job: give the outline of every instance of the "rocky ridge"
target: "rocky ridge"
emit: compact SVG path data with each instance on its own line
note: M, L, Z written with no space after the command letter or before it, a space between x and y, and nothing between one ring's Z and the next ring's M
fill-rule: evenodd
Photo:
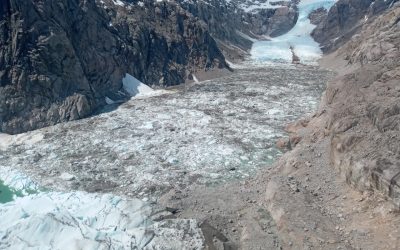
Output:
M400 55L400 6L398 2L384 14L373 18L363 26L360 33L355 36L337 51L335 56L347 60L348 64L357 67L354 71L339 78L328 86L326 93L329 121L326 127L331 130L332 139L331 144L331 155L334 166L340 170L346 181L361 190L375 190L392 199L396 205L400 207L400 177L399 158L400 102L400 63L398 59Z

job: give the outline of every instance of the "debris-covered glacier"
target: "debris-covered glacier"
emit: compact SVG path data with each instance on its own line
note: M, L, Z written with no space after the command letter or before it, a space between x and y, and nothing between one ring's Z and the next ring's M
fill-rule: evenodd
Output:
M112 192L119 195L148 199L156 201L158 196L173 188L181 189L193 183L211 184L226 181L233 178L245 178L263 167L268 167L280 153L275 146L275 140L284 134L283 128L285 124L308 112L312 111L316 104L329 74L314 67L294 66L251 66L247 68L237 69L235 73L221 78L179 87L161 95L147 97L135 98L119 106L110 104L108 111L87 119L80 120L38 130L14 137L11 144L5 149L1 147L0 168L12 167L29 176L43 187L56 191L82 190L89 192Z

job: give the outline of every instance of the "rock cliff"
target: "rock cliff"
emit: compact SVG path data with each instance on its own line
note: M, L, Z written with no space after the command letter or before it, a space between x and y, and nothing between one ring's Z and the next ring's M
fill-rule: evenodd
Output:
M181 6L196 17L205 22L211 34L217 41L219 46L227 57L232 60L239 59L234 56L238 52L242 59L244 53L251 48L253 39L277 36L281 35L289 31L296 23L298 18L297 1L283 1L276 3L276 5L269 8L262 5L268 1L242 1L234 0L230 1L222 0L193 0L189 1L185 0L179 0Z
M326 52L333 51L345 43L355 34L360 31L363 24L367 22L369 18L376 16L395 4L399 0L339 0L329 11L323 20L318 24L317 28L313 31L312 35L317 42L321 43L322 49Z
M127 72L149 85L165 86L182 83L191 72L200 69L227 67L223 56L204 24L188 13L177 4L164 2L145 1L139 4L134 1L124 2L83 0L62 1L0 0L0 132L18 133L65 121L73 120L88 116L100 107L106 104L105 97L115 100L127 98L122 88L122 79Z
M331 144L331 155L334 166L340 170L347 182L361 190L375 190L390 198L400 207L400 167L399 163L400 147L399 143L400 119L400 18L400 4L396 3L383 14L371 18L363 26L360 32L336 52L335 56L346 60L349 66L356 68L351 72L330 83L326 92L326 103L329 116L327 127L331 132L332 139Z
M251 45L254 37L279 35L291 29L296 22L298 15L296 5L298 1L281 1L271 8L261 7L268 1L252 2L206 0L208 1L141 1L87 0L58 1L42 0L38 1L0 0L0 132L14 134L88 116L106 104L106 100L124 100L129 97L122 87L122 79L127 73L152 86L168 86L183 83L187 79L191 79L194 72L217 68L228 68L223 54L234 59L243 59Z

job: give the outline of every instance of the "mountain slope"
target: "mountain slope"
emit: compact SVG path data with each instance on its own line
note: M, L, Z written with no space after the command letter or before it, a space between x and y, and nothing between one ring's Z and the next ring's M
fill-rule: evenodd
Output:
M339 0L329 11L323 20L318 25L312 34L312 35L317 42L321 43L322 49L326 52L335 50L345 43L355 34L359 32L361 28L368 20L370 18L380 14L388 8L394 5L399 0Z
M329 121L328 126L332 134L332 146L331 153L333 164L345 177L347 182L361 190L371 190L380 192L392 200L396 205L400 207L400 167L399 163L400 147L399 143L400 119L400 21L400 3L396 3L381 15L373 17L362 26L361 31L335 53L335 57L345 60L354 70L330 83L326 92L326 102L328 109Z
M263 174L251 191L264 184L265 191L259 198L271 215L277 227L277 234L283 247L289 249L398 249L400 242L398 231L400 220L398 213L400 205L399 130L400 113L399 108L400 56L400 3L395 3L375 15L370 15L367 21L359 27L354 35L348 38L346 43L324 58L322 64L338 72L338 76L329 82L319 108L313 115L287 126L287 131L291 134L286 143L292 147L276 164L274 169ZM339 6L347 1L338 1ZM351 22L345 25L352 26Z
M168 86L184 82L187 76L198 69L217 68L226 68L225 59L204 25L186 12L178 5L174 4L147 2L143 5L131 4L124 6L117 5L112 1L56 1L44 0L38 1L2 0L0 7L0 85L0 132L17 133L65 121L73 120L85 117L106 103L105 97L115 100L127 98L122 88L122 79L127 72L150 85Z

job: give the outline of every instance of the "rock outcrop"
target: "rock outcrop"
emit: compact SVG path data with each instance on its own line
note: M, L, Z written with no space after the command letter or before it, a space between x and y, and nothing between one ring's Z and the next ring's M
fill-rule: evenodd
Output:
M332 139L331 144L331 155L334 166L340 170L347 182L361 190L375 190L390 198L400 207L400 143L400 60L400 4L396 4L381 15L373 18L364 24L360 32L336 52L336 56L346 60L348 64L356 67L354 71L339 78L329 84L326 93L326 102L329 118L327 127L331 132Z
M149 85L167 86L184 82L187 76L197 69L218 68L227 68L224 57L204 25L178 5L173 3L148 1L141 4L133 3L115 4L114 1L77 0L65 1L0 0L0 132L18 133L62 122L86 117L105 104L105 98L122 99L126 97L122 87L122 79L126 72Z
M321 7L311 12L308 17L309 18L311 23L315 25L318 25L324 21L327 15L328 11L324 8Z
M317 28L313 31L312 35L317 42L321 43L323 51L326 52L333 51L348 41L355 34L359 32L364 23L368 22L368 19L381 13L395 4L399 0L339 0L329 11L329 12L325 17L323 21L318 24Z

